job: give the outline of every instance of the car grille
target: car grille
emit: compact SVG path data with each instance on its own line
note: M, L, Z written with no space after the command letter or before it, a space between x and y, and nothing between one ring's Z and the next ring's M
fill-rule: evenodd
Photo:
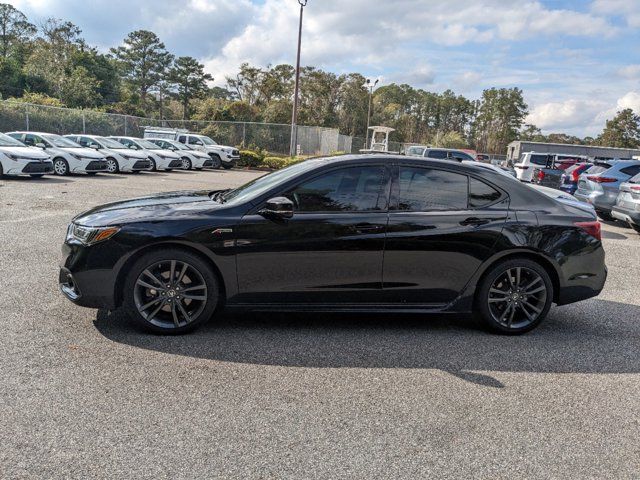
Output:
M205 160L203 164L203 167L209 167L213 166L213 160L211 159L207 159L209 160Z
M151 164L149 160L139 160L134 164L132 168L136 170L140 170L147 169L151 167Z
M170 168L174 168L181 167L182 165L182 161L181 159L177 159L170 162L169 165Z
M53 167L52 163L48 162L41 163L39 162L30 162L23 168L22 173L48 173L53 172Z
M92 161L87 164L86 169L88 171L103 171L107 169L107 162L98 160L99 161Z

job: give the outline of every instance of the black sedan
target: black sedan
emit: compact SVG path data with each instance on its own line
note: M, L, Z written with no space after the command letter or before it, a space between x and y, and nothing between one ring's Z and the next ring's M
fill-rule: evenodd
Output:
M497 333L523 333L540 324L553 304L563 305L599 295L607 275L598 219L588 211L547 197L507 175L469 164L386 155L352 155L309 160L269 174L233 190L167 193L104 205L77 216L69 226L59 280L62 292L75 303L84 307L114 309L121 306L131 319L155 332L181 334L203 324L222 309L353 312L474 313Z

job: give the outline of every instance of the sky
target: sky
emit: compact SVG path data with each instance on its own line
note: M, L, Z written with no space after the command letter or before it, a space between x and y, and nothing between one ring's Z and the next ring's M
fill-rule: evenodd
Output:
M518 87L522 89L530 112L526 122L539 126L545 133L562 132L580 136L597 135L618 109L631 108L640 114L640 0L309 0L303 14L302 63L337 73L359 72L368 77L381 79L379 85L394 82L438 92L448 89L471 98L480 98L483 89L493 87ZM103 51L121 43L128 32L138 29L153 30L173 54L197 57L214 77L216 85L224 85L226 76L233 76L242 62L263 66L295 62L299 5L295 0L31 0L8 0L37 24L51 16L72 21L80 27L87 42Z

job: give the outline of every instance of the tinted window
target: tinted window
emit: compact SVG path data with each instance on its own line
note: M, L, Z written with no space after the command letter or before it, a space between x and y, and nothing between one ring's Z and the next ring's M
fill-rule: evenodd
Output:
M583 173L588 173L592 175L595 174L601 173L609 169L611 167L599 166L593 166L589 168Z
M499 199L501 195L499 191L479 180L470 177L469 182L469 208L476 208L488 205Z
M421 147L409 147L406 152L407 155L415 155L422 156L424 152L425 148Z
M634 176L639 173L640 173L640 165L631 165L633 166L626 167L621 169L621 172L627 175Z
M454 152L449 152L451 158L460 158L464 160L475 161L475 159L470 155L464 152L458 151L452 151Z
M640 183L640 174L638 174L628 180L628 182L633 183Z
M178 137L178 141L183 144L186 143L186 136L182 135Z
M399 170L399 192L398 209L406 211L430 211L467 209L468 176L440 170L401 166Z
M294 202L296 211L307 212L348 211L368 211L385 210L387 202L386 171L384 167L351 167L332 171L304 183L287 192L286 196Z
M535 164L536 165L546 165L547 163L547 155L531 155L530 159L531 163Z
M190 136L188 142L189 144L194 145L203 145L203 142L199 139L196 137L194 137Z
M443 150L430 150L426 152L425 156L436 159L446 159L448 156L448 152Z

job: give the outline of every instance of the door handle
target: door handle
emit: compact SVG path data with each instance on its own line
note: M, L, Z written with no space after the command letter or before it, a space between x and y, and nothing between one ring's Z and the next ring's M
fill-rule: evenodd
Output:
M478 226L486 224L490 222L491 220L487 218L471 217L470 217L458 223L463 226Z
M352 227L353 230L359 233L372 232L378 231L382 229L382 226L380 225L365 223L359 223L361 224L357 224Z

